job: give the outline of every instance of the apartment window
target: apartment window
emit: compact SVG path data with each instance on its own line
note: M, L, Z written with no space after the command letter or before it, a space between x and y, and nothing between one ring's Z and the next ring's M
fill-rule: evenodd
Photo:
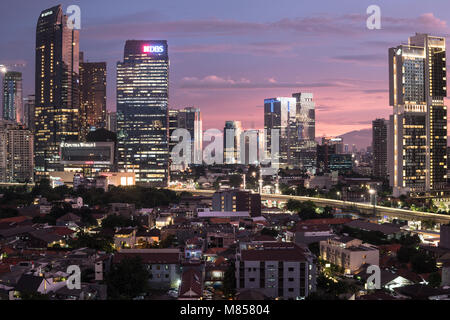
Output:
M249 278L250 283L251 282L255 282L255 278Z
M293 267L289 267L288 270L289 272L293 272L294 270L294 268Z
M294 280L294 278L288 278L289 283L290 282L293 282Z
M292 288L288 288L288 292L293 292L295 290Z
M169 278L169 275L167 274L166 273L165 278Z

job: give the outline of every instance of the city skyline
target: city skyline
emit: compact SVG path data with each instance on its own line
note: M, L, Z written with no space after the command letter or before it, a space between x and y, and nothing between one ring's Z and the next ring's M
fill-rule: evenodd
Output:
M311 92L315 95L317 115L316 135L338 135L354 130L369 128L373 119L389 116L387 48L397 44L415 32L448 35L446 16L442 14L449 5L444 3L431 5L419 4L406 13L399 11L399 4L392 5L385 1L379 3L382 10L382 30L369 30L365 28L367 2L339 7L329 1L326 6L302 8L300 4L286 1L291 10L275 8L273 3L267 5L269 16L263 9L249 15L249 10L256 7L249 2L242 7L242 13L232 15L225 4L208 5L208 14L201 11L185 10L184 5L162 4L158 6L165 15L153 10L144 2L140 3L139 12L118 4L106 6L102 16L88 2L80 1L82 23L80 33L80 50L85 52L85 61L106 61L108 65L107 105L109 111L115 110L115 65L121 58L121 48L127 39L167 39L171 50L171 81L169 108L179 108L185 105L194 105L202 110L204 124L203 128L222 128L224 120L241 120L244 128L263 128L262 110L264 98L268 96L285 96L295 91ZM45 7L50 7L57 3L29 4L22 18L15 17L22 1L11 4L8 17L2 17L0 24L23 24L12 34L7 34L0 48L3 54L0 64L25 64L25 68L10 68L23 73L24 97L33 93L33 51L35 16ZM65 11L70 2L60 1Z

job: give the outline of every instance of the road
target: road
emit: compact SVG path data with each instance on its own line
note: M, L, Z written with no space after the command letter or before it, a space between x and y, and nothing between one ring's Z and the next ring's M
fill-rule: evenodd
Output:
M376 216L387 216L401 219L414 221L415 220L432 220L438 223L450 223L450 215L438 214L416 211L380 206L374 206L370 204L353 202L338 200L312 197L271 194L261 194L262 200L283 201L293 200L304 201L311 201L320 206L324 206L328 205L337 208L349 210L358 210L365 214L371 215L375 212ZM212 190L196 190L188 189L170 188L174 191L185 191L193 194L206 195L211 195L216 191Z

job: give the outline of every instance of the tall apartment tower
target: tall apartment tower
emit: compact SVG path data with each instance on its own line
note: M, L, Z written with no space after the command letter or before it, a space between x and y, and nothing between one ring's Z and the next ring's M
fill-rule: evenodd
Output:
M90 130L106 127L106 62L80 62L80 110L81 134L84 138Z
M115 112L109 112L107 113L106 122L106 129L109 131L113 132L117 132L117 113Z
M306 169L312 172L316 166L316 146L317 144L315 140L315 104L313 100L313 93L295 93L291 95L296 99L296 131L294 146L294 152L293 157L297 162L295 166Z
M444 100L447 95L446 84L446 60L445 37L437 37L426 34L417 34L409 38L408 44L402 45L389 49L390 103L393 108L393 113L390 117L390 130L388 136L388 162L390 181L395 195L408 192L421 193L438 192L445 188L446 182L447 111Z
M168 185L169 175L169 145L168 100L169 78L169 62L167 40L127 40L125 46L123 62L117 62L117 119L118 141L118 169L123 172L135 172L137 182L154 186L164 187Z
M243 131L241 121L236 121L230 120L225 122L224 133L224 163L231 164L236 164L241 162L241 157L240 159L241 151L241 135Z
M21 125L11 121L0 120L0 182L15 183L19 182L21 183L33 181L34 158L33 153L33 135L30 130L25 128Z
M384 119L377 119L372 121L372 140L373 162L373 175L376 177L387 178L387 141L388 125L388 121Z
M191 138L191 163L202 164L202 151L203 153L202 144L202 118L201 113L199 108L190 107L186 107L186 108L178 110L177 118L177 122L178 128L183 128L189 131Z
M3 119L13 121L18 123L23 124L24 121L23 116L24 118L22 95L22 73L13 71L7 71L4 76L3 81L3 108L2 106L3 114Z
M293 97L277 97L277 98L264 99L264 128L267 133L267 147L269 154L272 152L272 129L278 130L279 138L279 152L278 159L280 168L284 168L298 166L298 162L294 155L295 147L295 143L297 135L296 126L296 117L297 99Z
M23 98L24 122L24 124L33 134L35 130L35 95L33 94L34 95L29 95L25 98Z
M67 23L68 18L63 12L61 5L42 11L39 17L36 30L35 79L35 124L36 128L35 135L35 172L37 177L47 175L51 171L61 171L62 167L60 163L59 151L61 142L78 140L79 132L79 31L75 29L70 29Z

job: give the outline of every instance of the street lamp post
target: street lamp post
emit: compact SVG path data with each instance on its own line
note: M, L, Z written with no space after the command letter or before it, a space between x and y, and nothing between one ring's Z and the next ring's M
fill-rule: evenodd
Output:
M376 190L372 189L370 189L369 192L371 197L370 198L373 205L373 214L376 215Z

